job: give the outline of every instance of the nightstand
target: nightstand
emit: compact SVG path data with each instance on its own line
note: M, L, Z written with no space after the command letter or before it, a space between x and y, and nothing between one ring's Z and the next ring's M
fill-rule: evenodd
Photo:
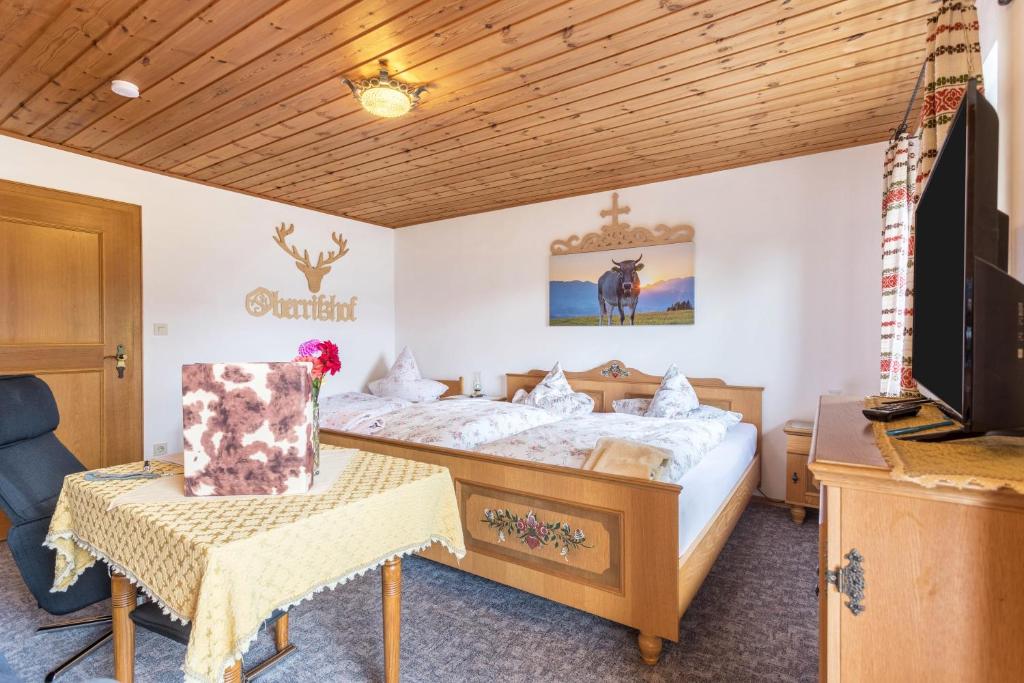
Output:
M819 508L819 489L817 481L807 467L813 432L813 423L804 421L791 420L784 426L787 442L786 452L787 466L787 482L785 502L789 505L792 519L797 525L804 521L807 507Z

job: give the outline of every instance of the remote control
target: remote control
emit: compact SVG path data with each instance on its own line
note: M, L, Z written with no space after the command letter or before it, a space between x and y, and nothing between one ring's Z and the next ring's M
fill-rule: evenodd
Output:
M891 405L863 409L864 416L871 420L885 422L900 418L913 416L920 412L921 404L915 404L909 405L903 404L895 404Z

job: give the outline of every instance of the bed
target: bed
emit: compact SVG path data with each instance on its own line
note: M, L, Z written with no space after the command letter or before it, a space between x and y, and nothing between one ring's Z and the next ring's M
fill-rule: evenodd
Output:
M422 554L428 558L637 629L640 655L651 666L659 660L664 638L678 642L680 620L738 520L760 478L762 388L729 385L720 379L689 379L702 403L742 413L744 422L730 429L724 441L675 483L642 480L486 453L403 441L380 436L323 430L322 442L443 465L449 469L455 482L468 553L460 564L432 548ZM565 372L572 387L593 397L596 412L611 412L614 399L652 397L662 379L612 361L586 372ZM519 388L531 390L547 373L541 370L506 375L506 394L511 398ZM546 544L529 532L543 525Z
M411 404L350 426L346 432L461 450L476 450L479 445L560 420L557 415L537 407L485 400L466 399L450 401L446 400Z

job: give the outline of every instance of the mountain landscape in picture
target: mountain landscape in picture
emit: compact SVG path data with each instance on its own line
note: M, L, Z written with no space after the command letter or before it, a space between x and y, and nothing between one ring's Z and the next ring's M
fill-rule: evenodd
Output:
M675 278L642 287L637 303L638 325L643 318L645 324L690 324L693 319L694 285L695 277ZM580 325L595 324L599 311L596 282L578 281L550 281L549 288L551 325ZM645 313L664 313L668 315L640 317ZM573 322L574 318L594 319L589 322L579 321ZM660 318L665 322L654 322ZM679 311L677 315L670 314Z
M695 278L693 274L693 242L650 247L578 254L552 255L549 282L549 324L553 326L642 325L694 324ZM602 300L605 309L602 317Z

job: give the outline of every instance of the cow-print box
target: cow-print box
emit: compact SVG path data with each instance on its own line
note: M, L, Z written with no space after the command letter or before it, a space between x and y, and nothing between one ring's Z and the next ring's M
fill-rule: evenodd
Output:
M182 366L182 377L185 494L189 496L209 496L255 494L270 495L308 491L312 484L314 465L311 412L311 364L298 362L194 364Z

